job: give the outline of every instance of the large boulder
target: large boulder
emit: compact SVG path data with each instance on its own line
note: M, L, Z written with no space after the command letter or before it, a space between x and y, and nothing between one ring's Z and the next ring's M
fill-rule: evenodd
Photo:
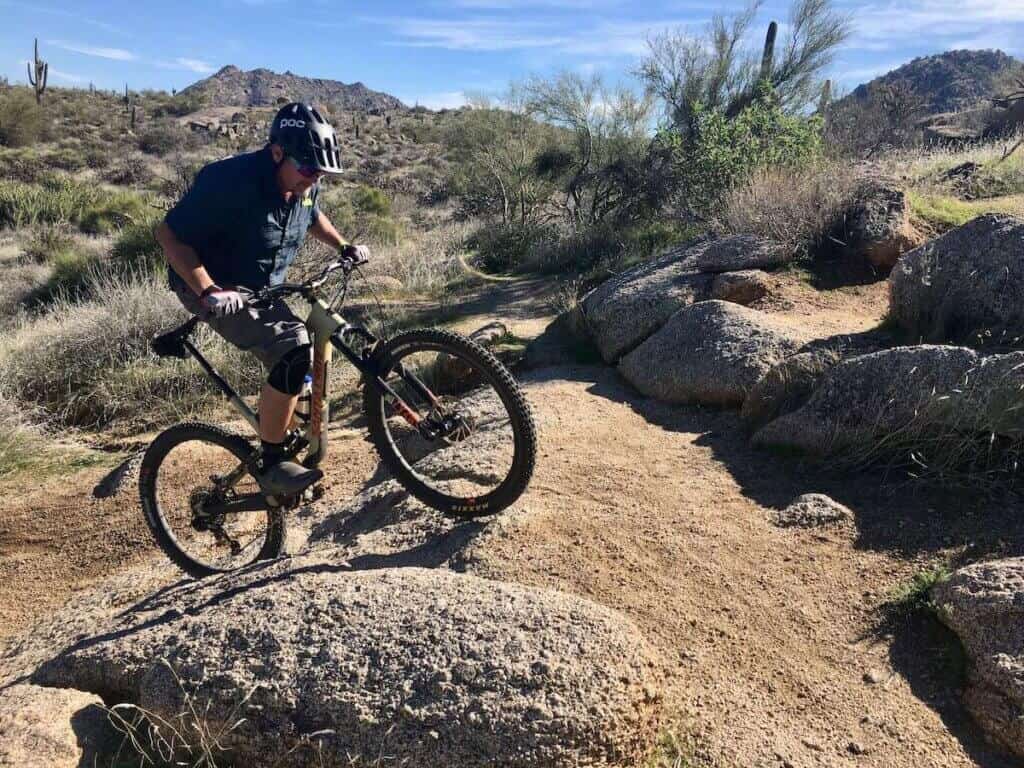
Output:
M824 374L841 359L840 354L830 348L799 353L786 358L770 369L751 388L742 405L741 416L748 428L753 431L784 414L796 410L810 398Z
M972 565L959 570L948 580L934 587L931 596L943 621L959 636L969 661L967 686L964 693L965 706L991 738L1024 759L1024 558L1014 558Z
M0 768L75 768L92 764L112 738L105 713L101 708L103 702L98 696L75 690L47 688L26 684L17 684L5 688L0 699Z
M412 568L351 571L345 563L307 555L172 589L119 615L99 634L84 637L38 669L33 682L74 687L135 704L166 718L186 711L186 692L211 726L246 719L224 740L242 763L273 761L305 735L330 730L316 739L327 764L373 761L382 751L409 765L520 766L636 765L656 739L661 704L657 668L636 626L616 612L572 596L441 571ZM299 748L282 765L309 765L310 753Z
M748 308L722 301L706 301L684 309L676 313L664 327L623 358L619 365L619 372L643 394L668 402L692 402L719 405L740 405L756 382L771 368L785 357L796 352L800 345L791 330L780 325L769 315Z
M870 183L861 191L858 201L848 215L845 227L848 247L879 269L890 270L903 254L921 245L926 239L913 225L910 219L910 208L905 192L899 189L879 183Z
M736 271L761 270L785 264L791 257L777 244L755 235L736 235L717 239L709 237L697 239L669 249L653 261L642 264L604 282L583 298L582 309L588 328L605 362L614 363L656 331L679 309L711 297L713 275ZM752 275L736 280L718 280L718 290L722 297L747 303L764 294L764 280ZM738 290L737 283L745 283L744 290Z
M697 273L692 259L688 258L689 245L668 251L656 259L616 276L601 284L583 298L581 305L587 328L605 361L612 364L657 330L678 310L706 298L712 278Z
M924 345L896 348L845 360L829 370L803 406L774 420L754 434L755 444L825 456L877 445L882 440L892 448L910 447L938 431L967 435L990 434L1019 437L1024 429L1024 416L1020 410L1021 390L1024 386L1024 352L983 358L966 347Z
M980 341L1011 342L1024 335L1024 220L1007 215L984 215L904 255L890 275L890 315L908 334L925 341L958 341L973 344Z
M754 234L738 234L704 241L687 253L687 258L692 260L698 272L714 274L735 271L768 269L784 265L792 259L792 254L786 251L780 244Z

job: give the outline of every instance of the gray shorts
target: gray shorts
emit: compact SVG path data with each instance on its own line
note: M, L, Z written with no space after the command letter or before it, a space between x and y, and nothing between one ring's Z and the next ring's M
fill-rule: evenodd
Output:
M287 353L298 347L310 344L309 336L305 325L282 300L277 300L268 306L255 308L247 306L239 312L220 318L211 317L206 321L220 336L239 349L252 353L269 371ZM188 288L179 289L175 286L174 291L185 308L194 315L201 311L201 305L197 296Z

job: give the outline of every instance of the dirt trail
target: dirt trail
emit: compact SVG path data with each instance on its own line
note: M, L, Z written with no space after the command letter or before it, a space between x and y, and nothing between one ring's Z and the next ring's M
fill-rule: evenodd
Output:
M531 372L524 380L540 426L541 454L532 488L514 510L467 542L461 561L479 575L568 591L619 609L634 619L661 652L669 672L668 705L680 732L694 734L697 749L713 765L759 768L770 766L982 766L998 768L1012 764L986 747L978 731L963 713L950 662L950 637L928 620L896 621L881 607L891 590L934 559L972 558L1024 550L1024 525L1016 511L971 499L882 483L871 474L845 478L750 448L734 412L665 405L640 398L609 367L568 366ZM86 474L70 479L57 505L44 491L9 505L0 528L0 635L14 632L32 617L68 600L69 591L139 558L153 556L133 495L89 507L80 500L96 477ZM819 293L798 281L788 281L767 309L784 315L820 336L869 331L884 312L884 285ZM376 464L356 422L337 425L330 455L328 504L337 504L366 484ZM820 531L780 530L769 523L768 514L804 492L826 492L855 510L855 528ZM545 320L545 282L488 287L465 326L498 316L531 331Z

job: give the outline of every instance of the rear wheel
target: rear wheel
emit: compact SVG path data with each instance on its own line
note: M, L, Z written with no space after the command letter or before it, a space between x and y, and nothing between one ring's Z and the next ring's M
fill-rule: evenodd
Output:
M528 403L512 375L491 353L462 335L438 329L420 329L403 333L386 342L376 354L379 374L399 398L383 393L370 381L364 384L364 404L371 439L385 464L411 494L428 505L453 516L474 517L496 513L520 498L532 476L536 455L536 431ZM429 394L422 393L413 380L423 383ZM427 425L426 431L410 423L418 420Z
M140 492L145 518L160 547L185 572L197 578L233 570L258 560L273 558L281 553L285 537L285 522L279 510L266 510L219 513L209 508L260 493L259 486L244 467L253 449L245 438L212 425L185 423L170 428L159 435L147 449L140 468Z

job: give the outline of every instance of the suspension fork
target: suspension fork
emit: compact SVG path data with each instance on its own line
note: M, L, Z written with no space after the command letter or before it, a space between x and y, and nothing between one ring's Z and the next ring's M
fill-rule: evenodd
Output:
M349 346L344 337L353 333L361 336L372 344L378 340L364 329L347 326L336 331L331 337L331 342L371 383L379 392L392 398L398 411L411 426L419 429L424 418L401 397L384 379L378 364L378 357L372 354L359 354ZM426 402L435 407L440 406L440 401L434 393L400 363L393 369Z

